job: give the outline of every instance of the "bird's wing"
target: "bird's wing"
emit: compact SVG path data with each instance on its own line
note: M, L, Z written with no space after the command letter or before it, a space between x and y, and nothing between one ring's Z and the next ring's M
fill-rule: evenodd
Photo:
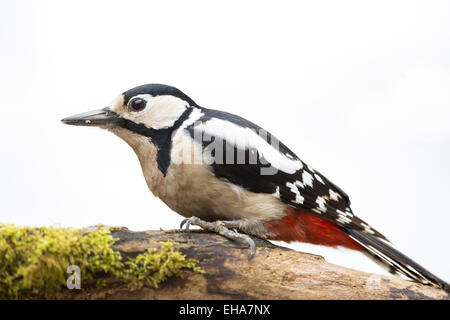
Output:
M202 108L203 116L197 121L186 128L194 139L201 143L205 154L214 160L210 162L210 167L216 176L253 192L271 194L287 204L331 221L344 228L357 230L386 239L382 234L354 215L350 207L349 196L320 173L303 162L289 149L272 135L256 125L238 116L224 112Z
M367 253L376 261L385 265L390 272L398 273L422 283L438 286L450 293L450 285L395 249L387 243L385 237L366 223L354 215L350 207L349 197L339 188L322 175L303 162L290 150L273 136L266 132L256 125L240 117L223 112L201 108L203 115L194 123L186 127L193 138L202 144L204 159L209 160L210 169L216 176L254 192L271 194L287 204L335 223L343 232L366 249Z

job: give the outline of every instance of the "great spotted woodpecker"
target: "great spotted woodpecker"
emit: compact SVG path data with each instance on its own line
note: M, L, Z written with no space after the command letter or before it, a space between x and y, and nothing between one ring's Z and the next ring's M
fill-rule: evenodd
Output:
M297 241L335 247L340 246L361 251L383 264L393 273L401 274L421 283L437 286L449 291L449 285L392 247L386 237L359 218L352 211L348 195L319 172L310 167L272 135L250 121L226 112L201 107L181 91L173 87L159 84L147 84L128 90L122 94L107 108L66 118L61 121L69 125L96 126L109 130L127 142L135 152L139 160L149 189L172 209L187 218L181 224L194 224L219 233L230 238L245 240L255 251L254 242L248 235L270 240Z

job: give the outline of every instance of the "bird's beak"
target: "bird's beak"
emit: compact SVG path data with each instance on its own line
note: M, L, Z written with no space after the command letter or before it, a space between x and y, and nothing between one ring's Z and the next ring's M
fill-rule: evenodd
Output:
M115 123L120 119L119 115L108 108L97 110L83 113L68 117L61 120L64 124L82 126L101 126Z

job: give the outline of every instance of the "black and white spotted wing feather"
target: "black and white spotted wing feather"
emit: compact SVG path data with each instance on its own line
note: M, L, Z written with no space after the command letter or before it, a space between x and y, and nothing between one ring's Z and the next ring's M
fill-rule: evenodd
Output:
M320 173L303 162L294 153L275 137L258 126L238 116L220 111L201 108L204 116L187 129L193 138L200 138L207 153L212 146L215 150L210 150L215 159L211 166L212 170L217 177L224 178L233 183L253 192L273 194L291 206L303 209L307 212L331 221L342 227L358 230L372 234L384 239L386 238L352 213L349 196ZM281 165L279 169L267 159L267 155L256 146L255 140L259 135L265 138L268 147L277 146L278 150L274 149L277 157L282 157L284 162L296 162L298 169L288 172ZM212 129L212 122L219 122L220 120L248 130L225 134ZM211 136L211 140L206 139L195 131L201 131ZM220 139L223 144L223 148L217 148L218 144L212 143L216 139ZM245 155L245 160L237 164L238 154ZM223 150L222 156L213 153L219 149ZM256 161L251 162L252 156L257 154ZM249 136L241 135L242 132Z
M215 158L210 168L216 176L253 192L271 194L290 205L333 222L358 243L362 245L374 259L381 262L388 267L389 271L402 274L414 280L427 284L436 285L448 290L449 285L389 245L385 236L354 215L350 207L350 200L347 194L321 174L306 164L289 149L272 135L253 123L235 115L220 111L201 108L203 115L198 121L186 128L194 139L201 137L200 142L204 148L204 152L209 152ZM273 150L281 165L276 165L269 160L274 160L274 155L268 147L272 148L272 144L277 147ZM257 136L264 137L265 145L261 141ZM206 139L202 134L210 135L210 140ZM215 139L222 143L222 147L216 143ZM217 155L218 149L223 151L221 155ZM271 174L261 174L264 170Z

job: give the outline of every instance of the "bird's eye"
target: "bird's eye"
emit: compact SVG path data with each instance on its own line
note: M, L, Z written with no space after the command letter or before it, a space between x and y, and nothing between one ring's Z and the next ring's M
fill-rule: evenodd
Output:
M129 104L129 109L132 111L136 112L141 111L145 108L146 105L146 101L144 99L140 98L136 98L132 100L131 100Z

